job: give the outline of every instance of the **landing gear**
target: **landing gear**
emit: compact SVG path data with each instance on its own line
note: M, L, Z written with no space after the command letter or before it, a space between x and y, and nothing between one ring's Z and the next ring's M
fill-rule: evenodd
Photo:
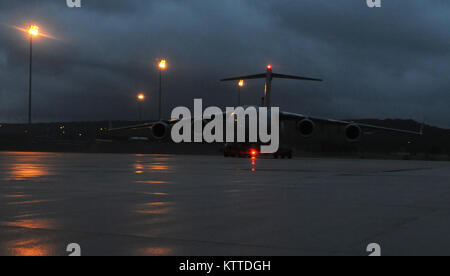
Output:
M288 159L292 159L293 155L291 150L284 150L282 149L277 152L273 154L274 159L278 159L279 158L283 159L287 158Z
M287 148L281 148L276 152L272 154L267 154L267 155L259 153L260 145L252 144L226 144L224 150L224 157L248 158L257 157L262 157L266 156L269 157L273 156L274 160L279 158L284 159L292 159L293 153L291 149Z

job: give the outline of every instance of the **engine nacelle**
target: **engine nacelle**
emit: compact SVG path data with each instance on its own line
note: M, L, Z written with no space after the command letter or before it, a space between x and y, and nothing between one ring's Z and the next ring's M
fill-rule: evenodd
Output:
M352 142L358 142L362 136L363 133L361 128L359 125L355 124L350 124L344 128L346 129L344 130L347 141Z
M314 122L312 120L308 119L303 119L297 123L297 129L303 137L310 137L313 135L316 128L316 126Z
M164 140L168 137L170 133L169 126L167 123L163 122L159 122L155 124L154 124L151 130L151 135L153 139L158 140Z

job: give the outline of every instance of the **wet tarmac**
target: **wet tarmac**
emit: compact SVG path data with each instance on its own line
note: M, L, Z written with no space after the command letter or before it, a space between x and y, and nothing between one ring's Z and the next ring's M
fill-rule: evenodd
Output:
M79 243L82 255L212 255L368 255L366 248L369 243L380 243L382 255L450 255L450 162L314 159L275 160L269 159L228 159L218 156L83 154L48 153L20 153L0 152L0 255L68 255L66 248L69 243Z

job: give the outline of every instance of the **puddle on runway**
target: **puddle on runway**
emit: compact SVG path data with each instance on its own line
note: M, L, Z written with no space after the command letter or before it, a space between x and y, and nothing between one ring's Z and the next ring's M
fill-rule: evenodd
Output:
M17 152L5 153L7 160L7 164L4 169L7 172L3 179L10 180L17 180L17 181L43 177L48 176L51 174L49 169L46 165L46 160L52 156L52 154L45 153Z
M136 251L138 255L149 256L165 256L170 255L173 253L173 249L169 248L159 247L148 247L150 248L145 248L136 250Z
M149 181L145 180L138 180L136 181L135 182L135 183L142 184L169 184L172 183L167 181L163 181L147 180Z
M0 222L0 225L12 227L22 228L29 229L43 229L48 230L55 229L57 225L56 221L51 219L34 218L30 219L22 219L18 218L17 220Z
M47 256L51 255L52 249L51 251L51 246L47 244L41 240L37 239L31 239L22 241L21 240L10 242L6 245L9 250L9 255L14 256Z

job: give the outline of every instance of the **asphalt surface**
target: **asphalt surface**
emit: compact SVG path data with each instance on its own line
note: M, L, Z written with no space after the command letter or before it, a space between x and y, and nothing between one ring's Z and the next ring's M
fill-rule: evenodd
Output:
M382 255L450 255L450 162L314 159L275 160L269 159L228 159L217 156L27 153L2 152L0 156L0 255L68 255L66 248L69 243L79 243L82 255L267 255L367 255L367 244L379 243Z

